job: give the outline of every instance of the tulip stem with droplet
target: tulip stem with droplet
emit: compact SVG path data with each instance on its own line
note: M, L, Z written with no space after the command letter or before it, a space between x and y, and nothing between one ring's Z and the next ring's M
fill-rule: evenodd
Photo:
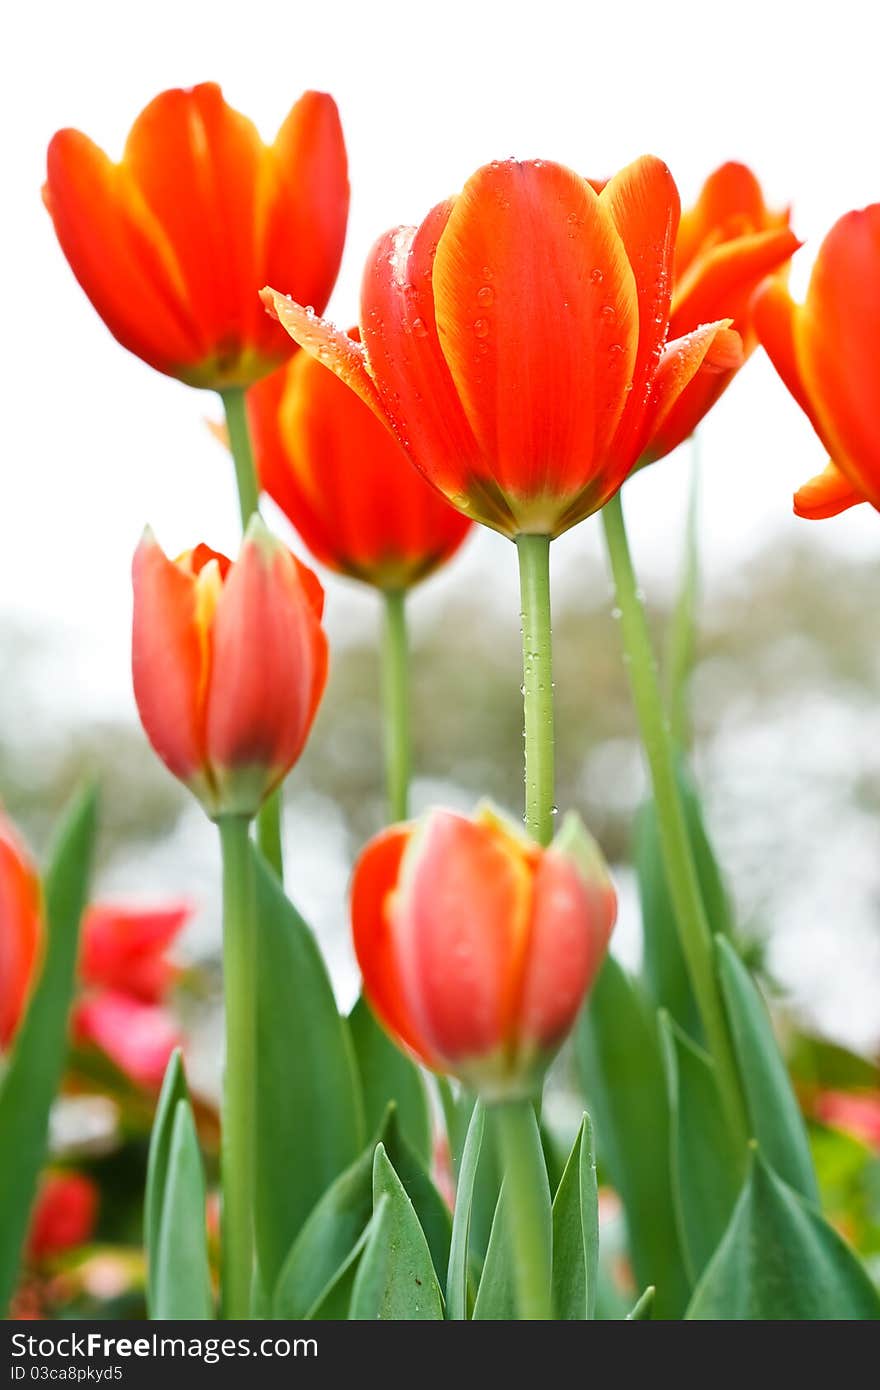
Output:
M247 417L245 390L239 388L228 388L220 393L225 413L230 451L234 462L242 529L246 529L252 515L258 511L260 495ZM280 788L266 799L257 816L257 842L262 853L279 877L283 881L283 859L281 825L282 792Z
M528 1098L497 1103L492 1108L502 1161L504 1180L504 1211L513 1248L513 1262L519 1317L523 1320L552 1320L552 1254L550 1222L550 1197L548 1178L533 1104Z
M405 606L405 590L387 590L384 595L384 620L382 650L382 675L386 787L391 821L405 820L409 814L409 787L411 772L411 742L409 696L409 656Z
M221 1164L222 1192L222 1307L226 1319L250 1318L254 1244L253 1223L255 1183L256 995L256 911L253 855L249 837L250 819L242 816L224 816L218 820L223 862L223 933L226 1051L223 1096Z
M699 554L698 531L699 501L699 458L698 437L695 433L691 440L691 473L683 561L678 593L667 633L665 654L666 692L672 735L676 747L685 748L689 741L689 684L693 665L696 627L696 612L699 593Z
M544 535L522 533L516 540L520 574L523 674L525 781L525 824L530 834L543 846L548 845L553 837L554 803L554 726L549 558L550 538Z
M613 576L632 693L653 787L663 857L681 943L732 1133L744 1146L747 1132L743 1097L724 1008L714 966L713 939L702 896L676 776L674 752L667 714L662 700L653 648L631 558L619 492L602 510L605 539Z

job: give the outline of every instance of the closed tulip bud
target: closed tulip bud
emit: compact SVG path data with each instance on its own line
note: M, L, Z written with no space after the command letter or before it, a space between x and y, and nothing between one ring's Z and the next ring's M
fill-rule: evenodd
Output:
M9 821L0 813L0 1051L9 1046L21 1021L33 982L42 938L41 892L37 872L24 846Z
M421 1062L437 1072L453 1074L489 1101L528 1096L572 1025L603 958L616 916L616 896L599 850L576 816L568 816L554 842L544 850L491 810L482 807L473 818L437 810L419 822L390 828L367 845L355 869L352 897L354 943L368 1001L388 1032Z
M273 537L256 515L251 520L236 563L202 544L171 562L148 530L138 548L133 563L134 606L132 664L135 695L142 723L151 743L170 771L193 791L213 819L226 815L252 816L300 757L327 679L327 642L321 623L323 592L315 576Z

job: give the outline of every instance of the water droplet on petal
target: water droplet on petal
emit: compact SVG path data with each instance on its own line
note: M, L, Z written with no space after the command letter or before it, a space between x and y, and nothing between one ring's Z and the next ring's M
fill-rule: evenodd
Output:
M478 303L483 307L488 307L494 302L494 289L489 285L484 285L477 291L476 298Z
M595 284L600 284L604 279L603 271L597 267L591 270L590 275L591 281Z
M612 324L616 322L617 314L615 306L609 303L602 306L601 311L601 316L607 323Z
M418 317L412 322L412 331L415 337L423 338L427 336L427 328L422 318Z
M484 318L479 318L474 322L473 327L475 335L479 338L485 338L489 335L490 327L488 320Z

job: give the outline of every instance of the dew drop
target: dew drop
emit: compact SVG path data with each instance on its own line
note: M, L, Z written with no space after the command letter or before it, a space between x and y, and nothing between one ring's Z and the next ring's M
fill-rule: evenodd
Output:
M482 339L488 336L490 329L488 320L484 318L480 318L474 321L473 328L474 332L477 337Z
M601 311L601 315L605 322L612 324L616 322L617 314L615 306L609 303L602 306Z
M494 289L489 285L484 285L477 291L476 298L478 303L483 307L488 307L494 302Z
M422 317L417 317L412 324L412 331L415 337L423 338L427 336L427 329Z
M590 277L593 284L600 284L604 279L604 274L600 268L596 267L591 270Z

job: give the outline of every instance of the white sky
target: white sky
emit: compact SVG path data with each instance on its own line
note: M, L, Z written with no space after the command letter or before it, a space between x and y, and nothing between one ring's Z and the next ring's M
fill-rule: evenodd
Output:
M840 213L880 197L875 26L864 0L821 5L742 0L734 6L678 0L661 3L476 3L287 3L160 0L139 4L41 2L15 6L6 19L0 86L4 135L2 244L3 502L0 508L0 613L66 631L74 664L64 678L97 703L128 701L129 560L145 520L172 553L202 538L224 549L236 545L236 513L230 470L202 425L215 400L161 377L116 346L72 278L39 200L46 142L60 125L77 125L116 155L139 108L165 87L215 78L268 137L306 86L329 90L339 102L349 150L353 202L345 260L330 312L342 321L354 320L361 263L376 234L397 222L415 221L483 162L508 155L555 158L598 176L649 150L668 161L688 202L709 170L728 157L746 160L759 172L771 202L793 204L795 228L808 243L793 282L800 287L819 239ZM704 542L711 577L728 576L769 533L784 536L810 526L791 517L792 488L825 463L819 444L759 353L704 427ZM685 471L681 459L662 463L627 488L628 508L642 570L662 580L676 563ZM810 527L816 545L877 549L877 515L862 507L838 520ZM514 586L512 561L499 539L483 534L463 565L502 564L497 584ZM558 556L573 573L581 549L597 545L595 525L587 523L558 546ZM349 586L331 586L330 622L341 630L357 602Z

